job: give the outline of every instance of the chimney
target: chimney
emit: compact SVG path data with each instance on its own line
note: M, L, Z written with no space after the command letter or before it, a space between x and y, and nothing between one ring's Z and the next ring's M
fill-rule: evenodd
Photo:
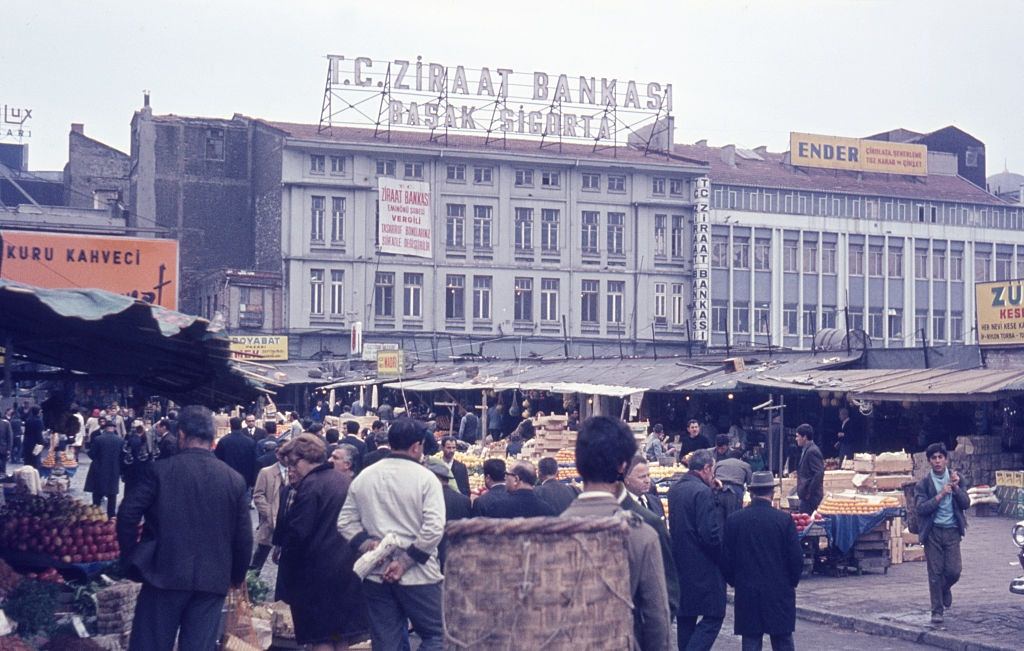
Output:
M79 134L84 135L84 123L71 123L71 132Z
M150 94L148 90L144 90L144 108L146 108L150 107Z
M735 146L731 144L721 148L721 158L729 167L736 168Z

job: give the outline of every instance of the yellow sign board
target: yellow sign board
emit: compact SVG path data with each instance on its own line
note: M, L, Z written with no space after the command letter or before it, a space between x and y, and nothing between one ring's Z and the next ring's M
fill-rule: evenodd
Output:
M1024 279L979 283L975 284L976 294L978 340L979 346L1011 346L1024 344Z
M232 358L236 359L256 361L288 361L288 336L259 335L245 336L234 335L230 337L231 342L230 349Z
M377 353L377 377L399 377L404 374L404 351L398 350L379 350Z
M904 175L927 176L927 147L923 145L790 132L790 162L794 166Z

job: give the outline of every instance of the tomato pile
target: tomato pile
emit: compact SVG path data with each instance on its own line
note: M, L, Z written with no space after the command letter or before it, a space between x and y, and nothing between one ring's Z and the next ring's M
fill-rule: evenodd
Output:
M815 513L813 517L810 515L803 513L792 513L791 516L798 532L802 532L813 524L824 520L823 516L819 513Z

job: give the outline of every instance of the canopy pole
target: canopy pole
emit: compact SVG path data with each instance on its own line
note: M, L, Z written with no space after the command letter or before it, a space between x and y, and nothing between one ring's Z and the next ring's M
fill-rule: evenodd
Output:
M12 380L13 350L12 344L13 340L12 336L8 335L5 339L4 368L3 370L4 394L8 397L13 397L15 394Z

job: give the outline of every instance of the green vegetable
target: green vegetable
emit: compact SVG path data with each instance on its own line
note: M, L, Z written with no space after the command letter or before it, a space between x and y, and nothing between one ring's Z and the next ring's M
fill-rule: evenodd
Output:
M4 610L7 615L18 623L18 636L28 638L39 632L50 634L56 629L56 621L55 612L58 602L59 586L53 583L33 580L25 580L12 592L8 596L4 604Z

